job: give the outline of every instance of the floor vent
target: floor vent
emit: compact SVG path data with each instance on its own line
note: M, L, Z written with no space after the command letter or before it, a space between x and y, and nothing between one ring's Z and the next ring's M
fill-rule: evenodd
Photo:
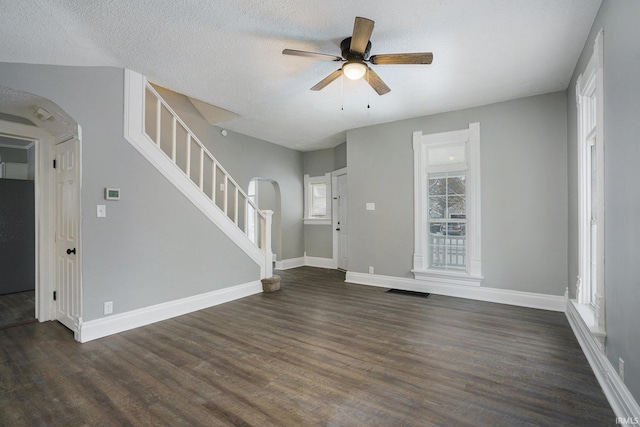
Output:
M385 292L390 293L391 293L407 295L412 296L424 298L428 298L430 295L430 293L428 293L413 291L397 289L390 289Z

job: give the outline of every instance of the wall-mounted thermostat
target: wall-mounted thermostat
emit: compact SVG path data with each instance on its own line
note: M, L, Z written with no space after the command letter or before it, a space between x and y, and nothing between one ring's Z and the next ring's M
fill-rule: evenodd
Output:
M108 200L120 200L120 189L112 188L105 188L105 199Z

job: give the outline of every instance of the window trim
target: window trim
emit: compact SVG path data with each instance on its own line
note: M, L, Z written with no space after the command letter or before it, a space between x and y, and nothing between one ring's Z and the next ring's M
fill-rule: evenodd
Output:
M605 304L604 221L605 217L604 204L604 121L603 114L604 110L603 41L603 30L601 29L595 38L593 53L583 73L576 80L576 106L578 127L577 140L578 174L578 274L576 284L576 299L572 301L576 309L591 332L603 348L606 335L605 318ZM595 242L596 249L595 258L596 263L595 298L589 277L592 259L591 254L591 210L593 206L591 198L592 183L591 179L592 157L592 140L595 140L596 172L595 194L596 200L595 207L597 220ZM594 113L591 109L595 108L595 123L590 123ZM591 101L595 96L595 104Z
M422 131L413 132L414 168L414 242L413 271L415 279L422 280L431 280L456 285L479 286L482 280L481 249L481 202L480 159L480 123L470 123L468 129L423 135ZM445 144L455 144L465 142L467 159L466 165L467 239L467 272L454 272L447 270L431 269L428 265L428 252L426 233L426 225L428 221L428 213L426 189L428 174L436 172L438 168L429 168L426 161L426 152L428 147Z
M308 173L304 175L304 212L303 223L306 225L332 225L332 203L331 173L329 172L322 176L310 177ZM312 202L312 195L311 188L313 184L325 184L326 188L326 212L324 216L311 216Z

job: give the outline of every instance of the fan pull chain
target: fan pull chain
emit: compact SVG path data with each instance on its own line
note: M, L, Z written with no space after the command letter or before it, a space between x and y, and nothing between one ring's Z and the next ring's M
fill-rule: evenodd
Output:
M371 90L370 81L369 75L370 77L370 71L367 67L366 77L368 85L367 90L367 109L370 109L370 94Z
M341 85L341 111L344 111L344 75L340 77Z

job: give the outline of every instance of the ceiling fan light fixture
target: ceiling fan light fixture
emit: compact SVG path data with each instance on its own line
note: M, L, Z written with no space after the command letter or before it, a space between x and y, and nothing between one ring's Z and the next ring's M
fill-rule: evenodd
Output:
M348 78L352 80L357 80L363 77L367 71L367 67L364 63L356 61L348 61L342 68L343 74Z

